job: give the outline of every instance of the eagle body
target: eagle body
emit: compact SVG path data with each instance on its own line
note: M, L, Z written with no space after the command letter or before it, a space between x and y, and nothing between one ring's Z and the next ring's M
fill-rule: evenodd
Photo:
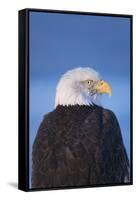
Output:
M77 105L57 105L53 111L45 115L45 116L39 127L36 137L33 144L32 161L32 188L46 188L57 187L80 186L84 186L104 184L120 184L129 181L129 162L123 142L119 125L116 117L113 112L100 106L94 104L92 105Z

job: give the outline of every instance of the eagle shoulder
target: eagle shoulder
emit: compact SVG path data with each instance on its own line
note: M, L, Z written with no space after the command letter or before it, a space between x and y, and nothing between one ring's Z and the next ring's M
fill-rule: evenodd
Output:
M111 173L113 176L113 183L114 181L122 183L123 182L129 181L129 162L122 136L122 135L118 120L117 120L116 116L111 110L105 109L103 111L103 131L102 129L103 134L101 139L101 141L102 139L101 146L103 157L104 168L107 169L107 172L104 172L110 175ZM107 168L106 166L107 164Z

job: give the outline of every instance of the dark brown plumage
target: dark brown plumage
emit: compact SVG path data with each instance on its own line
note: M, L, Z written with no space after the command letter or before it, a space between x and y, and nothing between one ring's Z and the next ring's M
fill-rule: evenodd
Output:
M120 128L116 118L112 111L103 108L95 105L91 106L82 106L76 105L74 106L58 106L54 111L47 114L44 118L38 130L38 132L33 145L32 162L33 160L32 169L32 188L48 188L52 187L75 186L81 186L99 184L117 184L124 183L124 181L129 181L129 172L128 170L129 164L125 148L122 139Z

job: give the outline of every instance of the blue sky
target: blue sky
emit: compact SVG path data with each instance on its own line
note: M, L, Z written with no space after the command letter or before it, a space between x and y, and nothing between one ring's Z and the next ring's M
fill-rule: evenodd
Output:
M130 76L130 19L128 18L101 16L82 15L36 12L30 12L30 29L29 33L30 39L30 82L30 150L29 148L30 156L30 177L31 175L31 155L32 145L39 125L44 115L54 109L55 89L60 76L68 70L79 66L86 67L91 67L97 70L101 74L102 78L112 85L113 93L112 97L109 99L107 95L103 95L102 102L104 107L112 110L117 116L121 129L124 142L129 157L130 154Z

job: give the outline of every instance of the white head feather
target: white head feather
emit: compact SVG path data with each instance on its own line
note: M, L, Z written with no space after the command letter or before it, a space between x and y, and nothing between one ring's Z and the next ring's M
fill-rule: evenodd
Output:
M88 91L84 92L82 87L81 84L82 81L91 80L97 81L100 80L100 76L98 72L91 68L83 68L79 67L81 68L76 68L72 70L67 71L60 79L57 86L56 91L55 103L55 107L58 105L68 106L69 105L77 105L75 104L82 105L86 105L93 104L100 105L100 94L90 95Z

